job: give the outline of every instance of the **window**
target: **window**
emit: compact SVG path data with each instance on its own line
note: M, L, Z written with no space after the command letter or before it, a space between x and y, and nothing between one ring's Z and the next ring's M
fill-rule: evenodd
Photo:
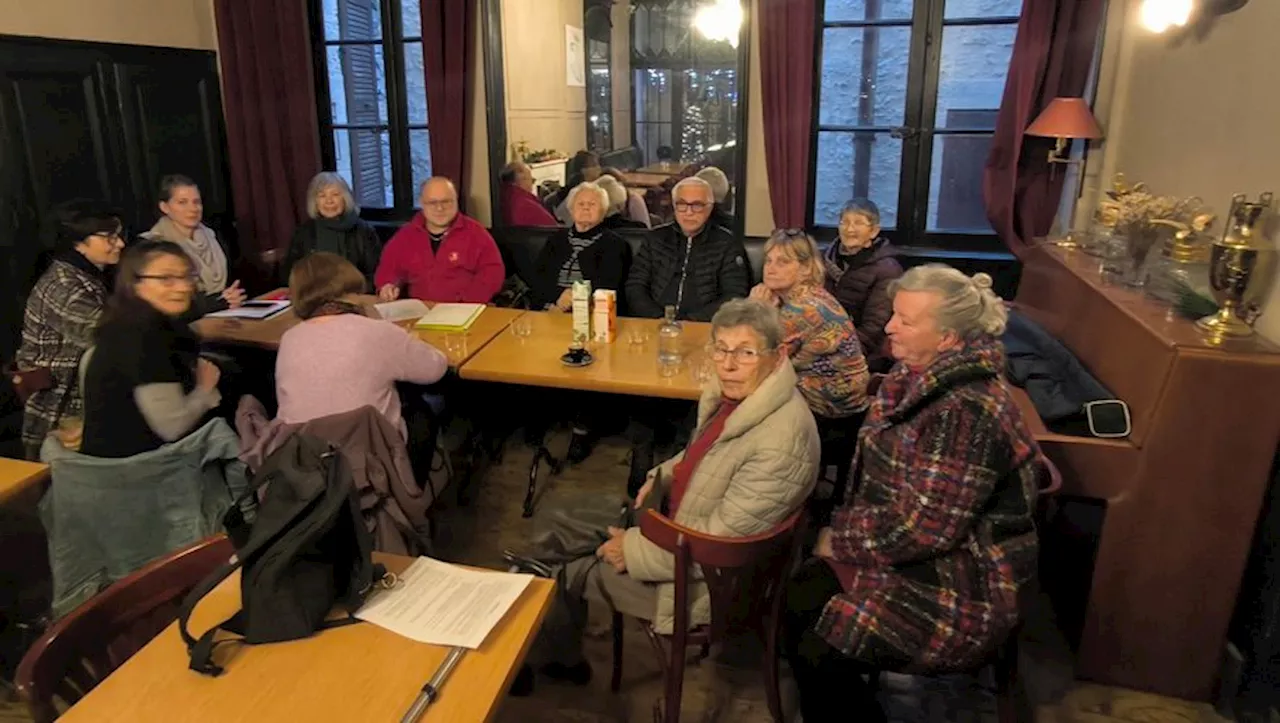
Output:
M587 70L586 84L587 92L587 149L601 153L606 153L614 149L612 118L612 26L608 1L587 0L584 22Z
M431 165L419 0L311 0L318 80L317 85L323 154L326 166L334 169L350 181L358 202L373 217L408 217L417 205L417 187L431 175Z
M700 2L693 0L633 0L631 58L635 117L633 140L643 152L645 163L667 160L690 162L706 159L724 170L732 181L736 142L738 102L737 74L738 54L736 45L725 41L708 39L694 29L694 18Z
M981 180L1008 71L1022 0L826 0L822 16L811 224L821 227L836 227L841 206L851 198L868 197L880 207L884 231L899 244L980 248L989 246L994 236L982 205Z

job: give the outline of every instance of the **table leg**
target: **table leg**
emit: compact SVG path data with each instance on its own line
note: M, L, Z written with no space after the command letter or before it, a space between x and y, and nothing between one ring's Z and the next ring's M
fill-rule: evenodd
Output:
M547 448L544 443L540 443L534 454L529 473L529 478L526 496L524 500L522 516L527 519L533 516L537 477L541 460L545 459L553 475L559 474L562 468L562 463L553 456Z

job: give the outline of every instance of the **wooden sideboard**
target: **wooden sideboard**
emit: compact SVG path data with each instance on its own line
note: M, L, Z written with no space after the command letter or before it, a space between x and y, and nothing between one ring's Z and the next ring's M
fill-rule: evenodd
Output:
M1027 256L1016 301L1018 308L1063 342L1104 385L1132 408L1132 435L1125 441L1052 435L1041 444L1064 474L1063 496L1100 500L1106 503L1077 657L1077 677L1193 700L1209 700L1223 656L1227 630L1280 433L1280 348L1258 337L1213 346L1188 322L1138 291L1110 284L1100 278L1097 260L1078 252L1042 245Z

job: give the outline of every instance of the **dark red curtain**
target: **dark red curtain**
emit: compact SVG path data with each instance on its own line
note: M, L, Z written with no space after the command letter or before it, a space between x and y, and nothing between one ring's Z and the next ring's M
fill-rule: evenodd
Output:
M807 213L806 204L812 138L811 120L812 116L817 0L759 0L757 21L760 35L763 125L767 174L775 228L804 227Z
M298 222L305 217L305 193L308 182L321 167L313 68L305 3L294 0L215 0L215 4L232 188L242 252L245 257L258 263L263 252L285 249Z
M1004 243L1017 255L1027 248L1033 238L1049 232L1060 201L1066 170L1060 167L1051 174L1047 157L1054 140L1023 136L1024 131L1053 98L1081 96L1086 88L1105 9L1105 0L1025 0L991 150L984 170L983 191L988 218Z
M468 107L466 93L471 70L469 66L472 53L474 25L474 3L470 0L420 0L427 106L432 169L433 175L448 177L458 188L461 202L466 190L465 142L468 125Z

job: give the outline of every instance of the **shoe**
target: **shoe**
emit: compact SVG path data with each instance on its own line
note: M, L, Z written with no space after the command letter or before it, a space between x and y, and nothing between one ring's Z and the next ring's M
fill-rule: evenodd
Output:
M508 694L514 697L526 697L533 693L535 681L535 676L532 667L527 663L522 665L518 672L509 689Z
M589 457L593 450L594 442L589 431L587 430L575 427L573 430L568 450L566 456L566 461L571 464L576 464L580 463Z
M582 662L569 666L559 663L547 663L539 669L541 673L554 680L571 683L575 685L582 686L589 684L592 678L592 668L587 661Z

